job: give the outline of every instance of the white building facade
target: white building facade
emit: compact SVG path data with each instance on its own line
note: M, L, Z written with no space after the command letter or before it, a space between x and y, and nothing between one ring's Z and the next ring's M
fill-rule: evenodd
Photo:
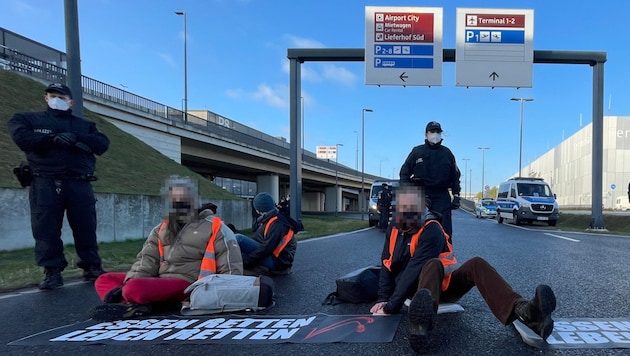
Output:
M576 207L589 208L592 204L592 122L557 146L547 152L524 168L524 172L528 172L527 176L544 178L551 186L561 208ZM604 209L614 209L620 198L627 203L630 178L630 116L603 116L603 145L602 204Z

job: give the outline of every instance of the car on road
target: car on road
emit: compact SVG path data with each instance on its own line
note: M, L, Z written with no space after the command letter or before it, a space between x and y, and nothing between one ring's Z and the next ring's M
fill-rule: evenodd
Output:
M475 204L475 212L476 218L495 218L496 214L497 202L493 199L484 198Z

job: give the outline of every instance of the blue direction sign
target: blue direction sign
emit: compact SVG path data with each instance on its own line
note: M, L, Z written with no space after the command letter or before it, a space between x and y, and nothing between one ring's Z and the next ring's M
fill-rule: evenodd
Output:
M525 44L525 31L520 31L516 30L512 31L504 30L466 30L465 37L465 43L487 43L520 44Z
M441 85L442 75L442 8L384 7L366 6L365 10L366 22L366 49L365 53L366 85L425 85L429 86Z
M456 85L470 87L532 87L533 59L533 10L457 8Z

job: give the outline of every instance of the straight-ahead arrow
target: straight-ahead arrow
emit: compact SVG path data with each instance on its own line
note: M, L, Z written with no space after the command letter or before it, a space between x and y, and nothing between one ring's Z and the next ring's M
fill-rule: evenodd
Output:
M491 77L494 82L499 76L497 73L493 71L490 75L489 77Z

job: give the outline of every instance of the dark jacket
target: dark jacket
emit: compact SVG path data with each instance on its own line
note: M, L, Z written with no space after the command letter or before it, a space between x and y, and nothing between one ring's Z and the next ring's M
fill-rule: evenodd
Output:
M401 182L412 182L430 189L452 189L453 194L459 194L461 189L460 184L460 178L461 174L457 166L455 158L450 149L440 143L431 146L425 139L425 144L414 147L403 164L400 171L400 178Z
M421 269L428 260L438 257L440 253L447 251L446 241L438 223L431 223L426 226L419 239L415 254L412 258L409 245L413 236L422 227L416 227L404 233L397 225L391 226L387 231L381 258L382 261L390 258L389 246L392 229L398 229L398 235L390 267L391 271L383 266L380 273L379 283L378 302L388 301L383 311L387 313L397 313L401 308L405 300L412 297L416 290Z
M28 161L34 174L48 176L84 176L93 175L95 168L95 159L94 154L101 155L108 149L110 141L106 136L97 130L95 123L72 115L71 110L65 111L55 110L49 108L45 112L30 112L16 113L8 122L8 128L12 138L21 150L25 152ZM75 134L78 141L84 144L84 149L77 147L69 147L57 144L53 140L55 134L70 132ZM91 152L87 152L86 145Z
M247 267L257 264L260 260L269 256L273 256L274 249L278 246L282 239L288 232L291 228L295 234L302 229L301 224L283 214L279 214L278 210L274 209L261 216L258 220L259 226L252 238L261 244L260 248L247 255L243 255L243 264ZM287 268L291 267L293 263L297 246L297 242L294 236L277 258L277 261ZM278 219L271 223L266 235L264 234L267 223L276 215Z

